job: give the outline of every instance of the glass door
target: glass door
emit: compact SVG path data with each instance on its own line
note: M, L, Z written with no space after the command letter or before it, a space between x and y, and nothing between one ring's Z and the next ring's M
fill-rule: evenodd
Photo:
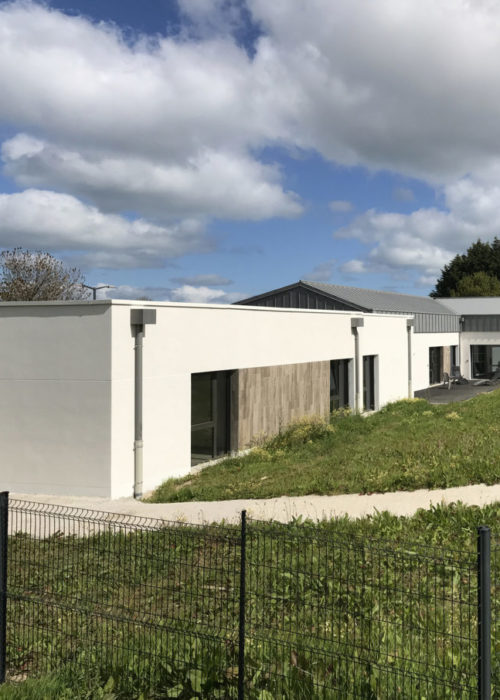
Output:
M363 398L364 410L375 410L375 356L363 356Z
M350 360L346 359L334 360L330 362L330 412L349 405L349 366Z
M232 372L227 371L202 373L191 375L191 464L196 465L227 453L230 448L230 381Z
M442 380L442 347L429 347L429 384L431 385L440 383Z

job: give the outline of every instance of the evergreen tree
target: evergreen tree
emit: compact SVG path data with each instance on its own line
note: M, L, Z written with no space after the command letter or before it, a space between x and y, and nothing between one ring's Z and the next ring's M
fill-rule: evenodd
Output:
M466 296L498 296L497 287L489 278L500 281L500 241L496 236L492 242L484 242L479 239L467 249L466 254L458 254L442 269L441 274L436 283L435 289L431 292L430 296L435 297ZM459 290L460 281L475 275L477 273L485 273L487 277L476 278L463 282ZM471 294L471 287L484 293ZM468 294L461 293L460 289L469 292Z

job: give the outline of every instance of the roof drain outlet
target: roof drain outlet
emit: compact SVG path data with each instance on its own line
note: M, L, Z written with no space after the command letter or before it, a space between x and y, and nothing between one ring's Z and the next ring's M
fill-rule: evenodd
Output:
M134 349L134 494L134 498L141 498L143 494L143 381L143 341L145 334L145 325L150 324L156 324L156 309L131 309L131 324L134 330L134 336L135 340Z

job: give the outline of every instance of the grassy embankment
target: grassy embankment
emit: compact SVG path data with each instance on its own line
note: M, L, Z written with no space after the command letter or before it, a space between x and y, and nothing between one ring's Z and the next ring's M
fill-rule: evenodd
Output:
M316 524L298 522L290 525L250 523L247 554L248 580L247 630L247 696L251 700L323 700L344 697L456 698L474 696L477 644L475 640L477 620L476 527L482 523L500 531L500 503L480 509L461 506L438 507L406 519L383 514L355 521L342 519ZM88 538L54 536L40 541L18 534L10 538L11 575L8 637L9 676L26 682L0 688L0 700L165 698L214 700L236 698L235 674L238 607L238 547L231 543L237 529L179 527L117 535L107 532ZM500 682L498 663L500 644L500 552L496 550L492 562L494 609L493 648L495 688ZM54 671L40 680L28 678L36 668ZM213 634L222 642L206 642ZM204 642L194 637L208 634Z
M168 480L157 489L149 500L153 502L164 502L198 500L222 500L242 498L266 498L288 495L363 493L450 487L481 483L492 484L500 482L500 390L478 396L466 402L449 405L431 405L425 400L400 401L389 405L379 412L369 416L333 414L329 425L317 420L298 423L262 444L245 456L226 459L194 475Z

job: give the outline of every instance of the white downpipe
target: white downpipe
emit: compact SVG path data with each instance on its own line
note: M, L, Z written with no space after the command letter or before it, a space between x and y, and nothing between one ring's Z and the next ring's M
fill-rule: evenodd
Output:
M413 398L412 379L412 328L414 323L413 319L407 319L407 335L408 357L408 397L409 399Z
M135 330L134 361L135 368L134 397L134 498L141 498L143 493L143 446L142 423L142 405L143 383L143 349L144 325L136 325Z

